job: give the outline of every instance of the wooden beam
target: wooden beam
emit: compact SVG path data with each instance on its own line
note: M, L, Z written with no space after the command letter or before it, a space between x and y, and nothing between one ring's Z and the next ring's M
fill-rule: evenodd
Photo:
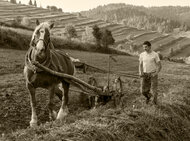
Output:
M31 61L32 64L49 73L55 76L62 78L68 82L79 87L82 90L86 92L89 91L84 88L87 88L92 91L96 93L94 94L101 95L110 95L108 94L103 92L101 88L95 87L91 85L90 85L82 80L74 76L58 72L57 72L46 67L35 61ZM81 87L78 85L82 85Z

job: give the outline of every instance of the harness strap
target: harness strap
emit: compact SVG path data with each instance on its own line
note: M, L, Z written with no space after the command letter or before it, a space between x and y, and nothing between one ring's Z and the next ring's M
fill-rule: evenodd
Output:
M31 58L31 54L34 47L32 45L31 48L27 54L26 59L26 64L28 68L34 72L34 73L44 71L40 69L39 68L32 64ZM45 61L41 63L43 65L47 67L49 67L51 65L51 61L50 61L52 57L50 52L49 50L49 54ZM48 47L50 45L48 42Z

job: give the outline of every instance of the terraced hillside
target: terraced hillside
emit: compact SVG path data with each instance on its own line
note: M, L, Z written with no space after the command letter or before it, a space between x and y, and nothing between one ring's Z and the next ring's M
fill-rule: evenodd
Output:
M31 6L25 5L21 5L17 4L17 5L1 0L0 1L0 21L3 22L10 24L14 22L16 18L21 17L21 18L26 17L30 19L30 27L34 27L36 19L38 19L41 21L51 21L55 22L55 26L52 32L52 34L58 36L62 36L64 33L64 29L66 24L70 23L74 25L75 25L76 29L78 33L78 37L81 38L82 34L85 30L86 27L91 27L95 25L95 24L99 26L101 28L106 28L112 31L113 36L117 43L118 42L124 40L125 40L128 35L136 36L143 33L144 33L148 32L144 30L139 30L135 28L128 27L121 24L108 23L102 20L94 19L81 16L76 15L78 14L51 11L47 9L38 8Z
M142 52L143 50L143 48L141 46L142 42L146 40L148 40L150 41L152 45L152 49L155 51L157 51L161 52L162 55L166 57L170 57L174 58L179 57L188 57L190 54L190 39L186 37L177 37L173 35L163 35L158 33L150 32L146 32L146 33L134 38L133 42L138 45L138 52Z
M115 47L120 44L124 44L132 39L133 43L138 44L138 53L143 51L141 45L143 41L147 40L151 41L153 49L156 51L160 51L164 56L175 57L186 57L190 55L189 47L190 43L189 38L182 37L178 37L171 35L164 35L156 32L139 29L126 26L122 24L114 23L109 23L102 20L89 18L85 17L80 14L74 13L68 13L62 12L52 11L48 9L38 8L33 6L17 4L13 4L3 0L0 0L0 21L11 25L14 21L20 17L21 19L25 18L29 18L30 23L29 27L34 29L36 19L38 19L42 22L43 21L51 21L55 23L55 27L53 28L52 33L55 36L64 36L65 30L65 25L70 24L68 23L75 25L77 32L78 38L82 40L82 35L85 31L86 27L91 27L96 24L101 28L105 28L111 31L115 40ZM124 49L129 50L129 45ZM171 49L174 52L171 56Z

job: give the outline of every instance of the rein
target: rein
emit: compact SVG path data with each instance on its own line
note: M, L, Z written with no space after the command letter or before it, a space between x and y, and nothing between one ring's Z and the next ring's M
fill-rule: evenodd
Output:
M38 39L35 43L35 45L41 40L41 42L42 40L46 48L47 47L48 47L50 43L50 40L48 43L43 39ZM31 44L32 47L36 47L36 46L32 46Z
M32 46L31 44L31 48L32 48L28 54L26 60L27 58L26 62L27 61L28 66L34 73L42 71L42 70L37 67L34 65L33 64L31 58L32 51L33 51L36 46ZM51 56L50 54L49 57L43 62L41 64L47 67L50 67L48 66L52 63L48 60L51 60L48 58L51 58ZM36 44L41 40L43 41L46 48L47 50L49 48L50 50L50 42L47 43L44 39L39 39L38 39L36 43Z

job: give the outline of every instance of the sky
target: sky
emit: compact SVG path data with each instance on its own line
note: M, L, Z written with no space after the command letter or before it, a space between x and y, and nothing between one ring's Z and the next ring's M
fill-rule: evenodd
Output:
M103 5L111 3L123 3L135 5L148 7L153 6L170 6L168 5L175 6L190 6L190 0L36 0L38 6L41 4L42 7L46 8L48 6L46 5L53 6L53 5L59 8L62 8L64 12L78 12L95 8L100 5ZM16 2L21 1L22 4L28 4L29 0L16 0L18 1ZM33 1L35 0L31 0Z

